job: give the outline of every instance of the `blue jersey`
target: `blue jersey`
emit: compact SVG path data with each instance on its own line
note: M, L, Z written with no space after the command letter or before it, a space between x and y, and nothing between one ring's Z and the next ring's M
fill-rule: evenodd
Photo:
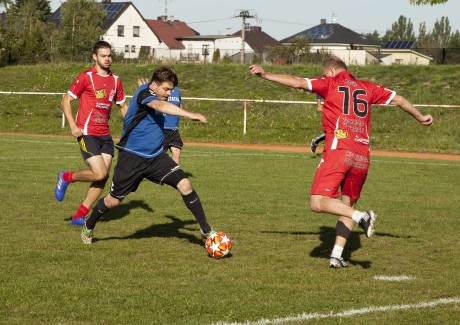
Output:
M155 100L159 100L154 91L150 89L148 84L141 85L133 96L125 116L123 130L120 141L116 146L117 148L144 158L152 158L157 156L163 152L163 136L164 118L163 114L147 106L148 103Z
M180 117L166 114L164 114L165 120L164 125L164 129L173 130L178 130L179 128L179 123ZM167 101L179 107L182 103L181 98L181 93L179 88L175 87L171 92L171 94L168 98Z

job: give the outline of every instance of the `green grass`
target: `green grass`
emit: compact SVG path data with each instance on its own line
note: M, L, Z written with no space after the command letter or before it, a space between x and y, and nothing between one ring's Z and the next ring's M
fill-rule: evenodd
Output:
M79 227L70 227L68 218L83 198L87 184L77 183L70 186L63 202L56 202L53 191L57 172L62 169L74 170L84 168L75 140L67 137L48 137L0 135L0 195L2 248L0 258L0 324L203 324L268 320L303 314L330 314L369 307L413 305L445 298L456 298L457 302L425 308L373 311L357 315L297 321L292 324L456 324L459 315L458 266L460 255L457 239L459 231L457 181L460 177L459 162L450 161L373 157L370 173L358 207L375 209L378 213L377 236L368 240L358 228L353 233L344 254L350 265L349 269L333 270L328 268L328 256L333 244L335 217L312 213L307 207L309 187L320 157L304 154L186 146L183 152L182 165L200 196L212 226L228 233L234 241L231 257L220 260L208 258L197 225L175 190L145 182L118 207L109 212L98 224L93 245L83 245L79 238ZM378 281L374 276L397 276L408 275L412 280L401 282Z
M247 134L243 134L243 102L234 102L184 100L187 109L204 113L209 119L208 126L185 120L181 122L181 132L187 141L200 142L228 142L274 144L308 145L311 139L321 132L320 116L316 111L314 104L252 103L248 105ZM460 154L460 108L434 108L420 107L421 112L434 115L434 125L428 128L422 127L411 117L397 108L380 106L375 106L372 115L371 145L373 149L456 154ZM238 64L222 65L188 65L176 64L183 97L202 98L256 99L293 101L315 101L315 96L259 79L249 74L247 66ZM460 105L460 65L440 66L423 67L405 66L383 66L349 67L357 77L380 83L395 90L415 104L440 105ZM55 135L69 135L69 128L61 128L60 95L10 95L0 94L0 132L36 133ZM44 65L40 66L10 66L0 68L0 91L14 91L64 93L78 74L89 67L88 65ZM135 92L137 77L150 77L154 66L138 65L121 65L114 63L113 70L121 76L127 96ZM321 74L320 66L267 66L267 71L305 76L316 76ZM122 122L120 114L115 111L111 120L112 133L116 136L121 134Z

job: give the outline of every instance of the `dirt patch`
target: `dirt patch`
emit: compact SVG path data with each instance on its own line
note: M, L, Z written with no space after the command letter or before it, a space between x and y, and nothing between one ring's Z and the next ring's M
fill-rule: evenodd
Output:
M310 148L306 146L271 145L255 144L246 144L224 143L203 143L189 142L184 145L197 146L210 147L237 148L257 150L278 151L289 152L310 153ZM460 161L460 155L437 154L427 153L401 152L382 151L376 150L371 150L371 156L392 157L411 158L428 159L445 160L456 161ZM318 147L317 153L322 153L322 148Z

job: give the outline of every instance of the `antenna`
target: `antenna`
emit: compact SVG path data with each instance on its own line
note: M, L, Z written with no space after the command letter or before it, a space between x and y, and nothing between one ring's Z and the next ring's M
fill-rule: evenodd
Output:
M240 62L244 63L245 53L245 39L246 23L246 19L250 19L254 18L258 19L256 15L251 14L249 10L245 9L239 9L235 15L234 18L242 18L242 29L241 33L242 41L240 56Z
M166 16L167 18L168 14L168 2L172 2L172 0L164 0L164 16ZM161 5L162 0L159 0L159 1Z

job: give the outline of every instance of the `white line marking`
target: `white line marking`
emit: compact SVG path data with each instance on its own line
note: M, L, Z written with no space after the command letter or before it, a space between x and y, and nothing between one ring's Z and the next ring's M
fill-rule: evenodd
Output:
M416 278L412 276L409 276L403 275L401 276L374 276L374 279L377 280L386 281L399 282L404 281L415 280Z
M334 313L333 312L326 314L313 313L307 314L306 313L280 318L276 318L271 320L267 319L262 319L252 322L248 321L242 322L235 322L229 323L220 321L213 324L218 325L250 325L281 324L289 322L298 321L313 320L331 318L350 317L350 316L367 314L373 312L380 312L401 310L427 308L434 307L439 305L454 304L460 303L460 297L453 297L451 298L442 298L437 300L418 303L416 304L410 304L386 306L378 306L347 310L342 312Z

